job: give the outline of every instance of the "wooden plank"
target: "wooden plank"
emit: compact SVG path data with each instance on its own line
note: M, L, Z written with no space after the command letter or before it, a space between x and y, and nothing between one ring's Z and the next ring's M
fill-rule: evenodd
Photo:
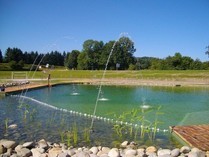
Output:
M171 128L171 131L186 143L189 145L189 146L198 148L204 151L209 151L209 124L207 125L199 125L181 126L175 126Z

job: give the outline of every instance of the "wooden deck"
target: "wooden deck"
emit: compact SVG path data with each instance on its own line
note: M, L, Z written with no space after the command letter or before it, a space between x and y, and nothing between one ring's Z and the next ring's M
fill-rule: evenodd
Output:
M190 146L192 147L196 147L204 151L209 151L209 124L207 125L199 125L181 126L175 126L171 128L173 130L171 130L174 135L177 136Z
M32 89L45 87L49 86L46 84L28 84L24 85L18 86L9 87L5 88L5 93L8 93L21 91L27 89Z

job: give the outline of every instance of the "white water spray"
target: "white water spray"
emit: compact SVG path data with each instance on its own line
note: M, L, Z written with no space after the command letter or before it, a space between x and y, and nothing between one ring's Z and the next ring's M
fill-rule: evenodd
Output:
M93 115L95 115L96 114L96 110L97 108L98 102L100 98L102 87L102 83L105 77L106 73L106 72L110 58L113 52L115 46L118 40L116 40L113 45L109 55L106 63L104 72L103 73L102 78L100 82L99 89L97 97L96 102L94 109ZM94 116L93 117L91 123L90 129L91 128L92 129L93 128L93 124L95 119Z
M43 47L41 51L42 52L44 52L44 50L49 50L49 48L57 45L58 41L62 40L60 39L65 39L72 40L76 41L74 37L68 36L64 36L62 37L57 39L51 44L49 44ZM22 90L21 95L22 96L24 97L19 97L19 101L22 105L24 102L24 100L28 90L28 88L26 88L24 93L24 89ZM35 70L34 71L31 78L32 79L34 78L35 74L37 71L46 54L45 52L43 56L41 59L38 63ZM30 75L30 74L39 56L40 55L37 55L29 71L29 77ZM75 94L78 95L80 94Z

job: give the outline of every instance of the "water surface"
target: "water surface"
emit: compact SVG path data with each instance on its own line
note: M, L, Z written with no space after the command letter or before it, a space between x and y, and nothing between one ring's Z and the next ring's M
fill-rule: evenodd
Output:
M134 108L140 108L140 106L145 105L153 109L151 113L146 115L146 119L152 122L155 116L154 111L158 106L162 106L160 110L163 114L159 115L159 121L163 122L158 127L162 130L168 129L169 126L178 125L203 124L208 124L209 108L209 90L204 88L160 87L141 87L107 86L103 86L101 99L98 103L96 115L102 117L111 118L115 118L114 114L118 116L123 113L130 111ZM80 144L85 144L82 138L84 129L90 127L91 119L83 116L79 116L68 112L59 111L30 100L25 100L24 103L27 104L26 109L20 107L19 98L8 96L0 100L0 131L1 133L0 138L8 138L20 141L45 139L53 141L61 141L61 132L72 130L73 124L76 124L79 130ZM94 104L95 106L98 90L98 86L90 85L70 85L59 85L48 88L35 89L27 92L26 96L47 104L70 111L74 111L89 114L93 114ZM94 131L91 135L91 145L109 145L113 144L112 141L135 140L126 133L122 139L116 136L116 135L112 128L114 124L103 120L96 120L94 126ZM151 142L146 138L142 140L138 139L139 144L152 144L160 146L169 147L175 146L175 143L168 133L160 132L157 135L155 140ZM8 125L13 124L17 124L17 129L5 129L5 123L8 122ZM29 110L29 114L25 114L25 110ZM126 117L126 121L130 121L129 117Z

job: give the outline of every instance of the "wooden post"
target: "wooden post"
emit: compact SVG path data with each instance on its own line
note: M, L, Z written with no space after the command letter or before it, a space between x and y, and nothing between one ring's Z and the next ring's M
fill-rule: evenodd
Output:
M48 74L48 87L52 86L50 84L51 74Z

